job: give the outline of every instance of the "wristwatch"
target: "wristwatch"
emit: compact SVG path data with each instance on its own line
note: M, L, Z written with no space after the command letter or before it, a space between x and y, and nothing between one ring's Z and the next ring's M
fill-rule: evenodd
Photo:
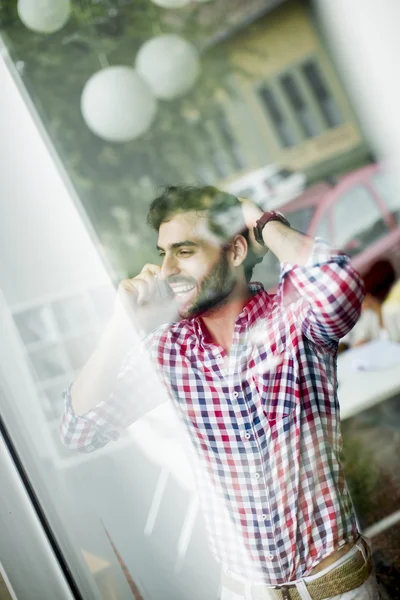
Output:
M266 247L263 237L262 233L265 226L268 222L273 221L277 221L281 222L290 228L290 223L280 212L276 211L269 211L264 213L256 223L255 227L253 229L255 239L258 243L264 247Z

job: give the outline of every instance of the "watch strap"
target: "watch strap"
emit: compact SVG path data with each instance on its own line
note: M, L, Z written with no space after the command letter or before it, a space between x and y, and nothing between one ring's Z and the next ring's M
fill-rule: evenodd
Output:
M258 243L264 247L266 247L263 237L262 233L265 226L268 222L274 221L278 221L290 227L290 223L280 212L276 211L267 211L258 219L254 228L253 229L255 239Z

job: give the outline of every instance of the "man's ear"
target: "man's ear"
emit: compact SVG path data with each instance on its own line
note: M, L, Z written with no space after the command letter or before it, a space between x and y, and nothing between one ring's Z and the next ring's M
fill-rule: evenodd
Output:
M232 241L231 246L231 257L233 266L238 267L243 263L246 258L248 251L248 244L246 240L242 235L238 234Z

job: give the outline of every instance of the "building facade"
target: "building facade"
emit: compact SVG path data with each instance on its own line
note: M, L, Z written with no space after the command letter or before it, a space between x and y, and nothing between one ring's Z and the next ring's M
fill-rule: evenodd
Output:
M224 98L223 102L230 133L226 132L228 126L219 127L220 135L230 136L233 150L233 165L228 176L220 178L220 183L228 181L270 163L276 163L289 168L305 172L310 182L329 177L351 170L369 161L370 149L362 134L355 114L310 8L300 0L291 0L279 6L225 42L229 46L236 71L234 78L234 86L237 92L236 97Z

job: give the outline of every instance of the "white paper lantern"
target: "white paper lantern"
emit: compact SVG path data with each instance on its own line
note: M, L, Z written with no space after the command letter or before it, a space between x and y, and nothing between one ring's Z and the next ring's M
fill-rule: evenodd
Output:
M157 111L157 103L147 84L142 79L132 68L124 66L111 66L103 69L93 75L85 84L81 98L81 109L83 117L88 127L97 135L103 139L113 142L126 142L134 139L144 134L150 127Z
M69 18L71 9L70 0L19 0L17 7L18 14L23 24L29 29L36 32L48 34L53 33L59 30L65 25Z
M153 3L164 8L168 8L172 9L177 8L181 8L187 5L192 1L190 0L152 0Z
M183 95L193 87L200 73L200 63L198 53L194 45L176 34L167 34L152 38L143 44L137 55L136 62L137 70L150 87L157 98L168 100L176 98Z

